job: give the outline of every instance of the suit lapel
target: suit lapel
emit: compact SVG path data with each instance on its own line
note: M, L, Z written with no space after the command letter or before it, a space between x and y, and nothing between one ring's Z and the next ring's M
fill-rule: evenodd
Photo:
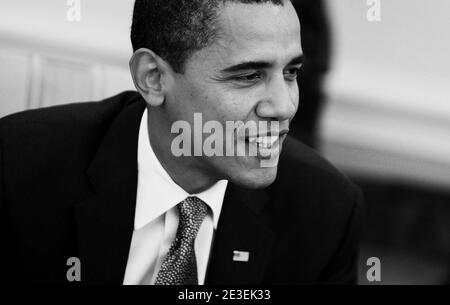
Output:
M225 197L211 256L209 267L205 284L259 284L262 282L265 269L270 258L270 254L275 240L275 234L264 222L262 215L263 210L268 198L265 190L246 190L230 184ZM249 252L248 262L236 261L233 259L234 251Z
M92 284L121 284L124 276L133 231L137 185L137 151L138 135L141 118L146 104L141 100L127 105L111 125L96 155L87 172L89 178L95 190L94 196L76 205L76 216L81 265L82 269L81 275L83 283Z

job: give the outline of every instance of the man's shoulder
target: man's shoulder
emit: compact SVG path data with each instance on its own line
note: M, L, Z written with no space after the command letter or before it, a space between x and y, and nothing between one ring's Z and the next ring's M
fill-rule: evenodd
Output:
M86 102L61 105L25 111L9 115L0 119L0 139L5 143L29 140L35 142L46 137L55 139L59 137L67 137L86 134L87 135L91 134L95 136L96 131L104 132L104 127L108 126L117 115L125 106L139 98L138 92L127 91L101 101L95 102Z
M287 179L294 182L301 180L304 182L320 182L322 185L326 183L339 184L337 183L350 184L352 183L345 174L344 174L316 151L296 139L291 137L287 137L283 147L283 150L280 158L279 175L279 179Z
M347 176L334 166L317 152L294 138L288 137L284 144L280 160L277 179L270 188L288 201L298 206L309 205L314 205L314 208L338 209L353 210L355 202L360 198L360 191Z
M289 262L288 266L297 273L306 270L310 272L307 276L312 276L306 281L337 283L341 282L350 283L354 278L354 261L363 212L362 194L358 188L343 174L317 152L296 140L290 138L284 143L279 165L277 180L270 186L269 203L264 214L271 229L279 234L281 247L286 250L278 256Z

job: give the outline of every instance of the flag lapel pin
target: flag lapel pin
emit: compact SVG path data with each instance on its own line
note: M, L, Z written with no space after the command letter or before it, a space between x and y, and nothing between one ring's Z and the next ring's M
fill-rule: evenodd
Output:
M250 253L246 251L235 251L237 250L233 251L233 261L240 262L247 262L249 261L249 257Z

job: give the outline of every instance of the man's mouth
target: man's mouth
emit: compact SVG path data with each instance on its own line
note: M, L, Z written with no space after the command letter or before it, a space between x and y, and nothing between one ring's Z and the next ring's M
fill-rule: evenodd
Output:
M264 134L266 135L260 134L261 135L247 136L245 140L252 144L256 144L260 147L264 148L269 149L275 144L279 141L280 138L284 138L285 134L286 136L288 132L288 130L284 130L280 132L273 132L269 134L271 135Z
M280 137L278 136L258 136L254 137L250 137L248 138L248 142L252 144L257 144L258 146L258 148L269 149L273 147L278 140L279 142Z
M266 134L262 134L251 136L246 137L246 141L251 145L256 145L257 149L257 156L262 159L268 159L275 156L279 154L281 147L281 140L284 140L286 138L288 131L284 130L281 132L273 132L269 134L271 135Z

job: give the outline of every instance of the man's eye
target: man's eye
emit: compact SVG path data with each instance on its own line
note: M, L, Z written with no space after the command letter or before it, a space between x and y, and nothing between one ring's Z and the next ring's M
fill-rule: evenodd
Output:
M240 81L249 82L253 82L257 81L261 79L261 75L258 73L251 73L253 74L249 74L237 76L236 75L235 80Z
M300 72L300 69L302 68L293 68L286 70L285 75L285 76L288 80L292 81L296 80Z

